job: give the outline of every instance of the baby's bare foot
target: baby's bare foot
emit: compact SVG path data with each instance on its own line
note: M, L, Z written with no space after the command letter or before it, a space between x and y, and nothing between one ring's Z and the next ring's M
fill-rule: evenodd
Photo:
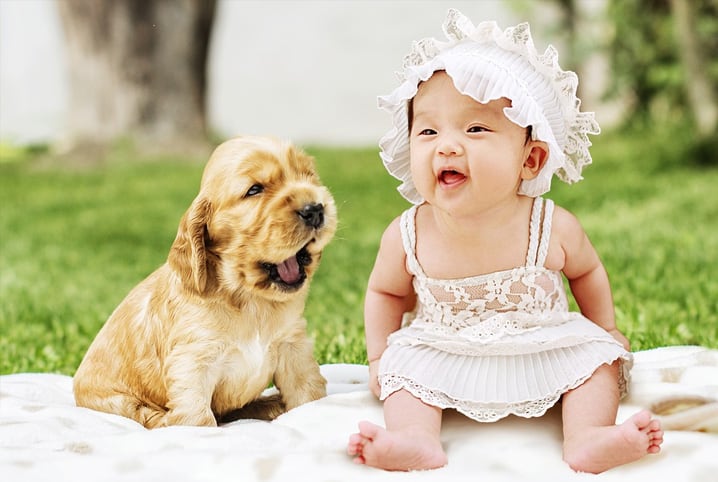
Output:
M446 465L447 458L439 441L410 429L399 432L389 431L377 425L367 422L359 422L359 433L353 434L350 438L347 450L349 454L355 456L354 462L388 470L400 471L434 469Z
M620 425L593 428L564 441L564 459L572 469L578 472L600 473L614 467L635 461L648 454L658 453L663 440L663 433L659 421L652 418L650 412L644 410L635 414Z

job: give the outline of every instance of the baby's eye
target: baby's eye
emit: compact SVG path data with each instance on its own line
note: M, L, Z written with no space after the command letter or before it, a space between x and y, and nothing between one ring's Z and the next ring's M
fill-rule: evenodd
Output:
M423 136L432 135L436 135L437 132L435 130L427 128L428 129L424 129L419 132L418 135L425 135Z
M486 132L489 130L485 128L477 125L478 126L472 126L468 128L467 132L472 133Z

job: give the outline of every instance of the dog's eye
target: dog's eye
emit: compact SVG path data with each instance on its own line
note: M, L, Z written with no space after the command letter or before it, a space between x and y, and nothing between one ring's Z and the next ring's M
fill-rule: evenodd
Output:
M264 187L260 184L255 184L250 187L248 191L246 192L245 197L250 197L259 194L264 191Z

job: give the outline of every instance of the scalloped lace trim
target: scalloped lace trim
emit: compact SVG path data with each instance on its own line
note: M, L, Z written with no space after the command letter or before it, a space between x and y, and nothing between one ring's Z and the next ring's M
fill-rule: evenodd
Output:
M495 402L491 403L468 400L461 400L451 397L442 391L428 388L404 376L387 374L381 375L381 400L384 400L394 392L404 389L427 404L444 409L454 409L467 416L479 422L493 422L510 415L514 415L526 418L539 417L545 414L547 410L554 406L563 394L578 387L591 377L592 372L541 398L518 402L509 403ZM619 392L622 398L626 396L630 370L632 363L624 359L619 359L621 363L621 375L619 379Z
M484 403L455 399L440 391L427 388L407 378L394 375L387 375L382 378L382 400L398 390L405 389L428 405L444 409L451 408L479 422L493 422L512 414L527 418L541 416L558 401L562 394L583 382L584 380L574 386L567 386L565 390L550 395L537 400L515 403Z

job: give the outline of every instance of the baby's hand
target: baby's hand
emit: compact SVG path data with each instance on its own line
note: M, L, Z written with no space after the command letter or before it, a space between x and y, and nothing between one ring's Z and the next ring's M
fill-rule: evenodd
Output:
M620 342L627 351L630 351L630 344L629 340L625 337L625 335L617 329L614 329L609 331L610 334L619 342Z
M369 362L369 387L372 393L378 398L379 398L381 392L378 380L379 359Z

